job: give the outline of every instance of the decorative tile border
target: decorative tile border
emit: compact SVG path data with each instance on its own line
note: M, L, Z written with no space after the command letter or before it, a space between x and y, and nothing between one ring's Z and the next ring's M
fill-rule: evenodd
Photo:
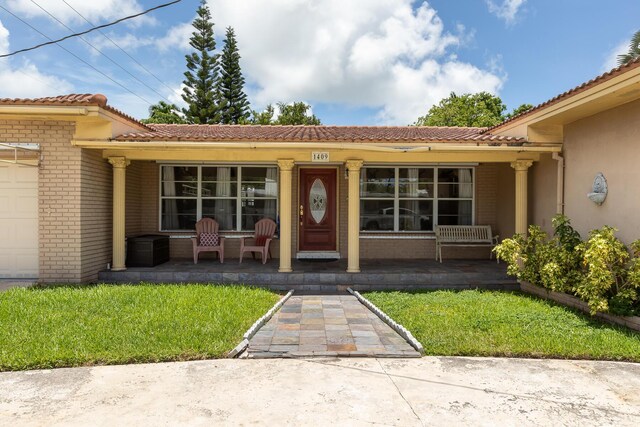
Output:
M229 358L233 358L237 357L245 351L249 344L249 341L261 327L265 325L290 297L295 292L292 288L286 295L282 298L264 315L259 319L247 330L243 336L243 340L233 349L229 353L227 357Z
M358 292L348 287L347 291L353 295L364 305L401 336L414 348L423 356L425 353L424 349L420 342L415 339L411 333L411 332L395 321L380 309Z

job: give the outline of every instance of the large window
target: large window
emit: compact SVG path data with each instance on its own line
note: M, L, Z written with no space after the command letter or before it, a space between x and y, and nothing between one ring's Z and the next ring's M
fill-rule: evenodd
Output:
M161 170L161 231L195 230L195 224L200 218L207 217L215 219L219 224L221 230L232 231L253 230L256 222L265 217L276 220L277 204L277 168L260 166L176 166L162 165Z
M369 231L418 232L433 231L435 225L471 225L473 220L473 168L418 167L400 168L364 167L361 173L361 208L360 229Z

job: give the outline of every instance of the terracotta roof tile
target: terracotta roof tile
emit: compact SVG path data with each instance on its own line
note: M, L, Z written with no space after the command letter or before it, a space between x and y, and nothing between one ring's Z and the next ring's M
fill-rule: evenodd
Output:
M125 134L117 137L118 141L156 141L160 140L181 141L209 141L213 142L232 141L259 142L352 142L356 143L379 142L399 143L440 142L514 143L524 143L526 139L494 135L484 133L485 128L458 127L372 126L292 126L228 125L198 125L148 124L154 131Z
M539 110L557 103L565 99L589 89L599 84L603 83L624 73L640 67L640 57L627 63L617 67L575 87L548 100L518 115L508 119L497 125L486 129L485 132L490 132L503 126L508 123L518 120Z
M142 127L151 131L151 129L131 116L126 114L119 110L107 104L107 97L101 94L69 94L60 96L37 98L0 98L0 105L50 106L98 106Z

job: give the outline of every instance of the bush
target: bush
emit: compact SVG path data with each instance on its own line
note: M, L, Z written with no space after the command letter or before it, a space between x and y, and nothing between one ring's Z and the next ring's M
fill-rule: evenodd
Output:
M551 239L537 226L530 226L528 236L516 235L510 239L506 239L494 249L498 258L507 262L508 266L507 272L521 280L555 291L574 294L589 304L592 313L610 311L617 314L633 314L640 313L640 239L631 245L632 254L627 248L615 235L616 229L608 226L590 232L588 240L582 241L578 232L571 227L570 220L561 214L553 218L554 235Z

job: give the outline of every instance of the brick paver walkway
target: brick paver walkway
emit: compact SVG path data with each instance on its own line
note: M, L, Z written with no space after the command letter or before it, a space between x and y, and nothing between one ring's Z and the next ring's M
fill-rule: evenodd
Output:
M420 357L419 353L385 323L363 305L353 295L313 295L297 296L293 295L266 325L262 327L250 341L248 351L248 357L257 358L284 357L338 356L412 357Z

